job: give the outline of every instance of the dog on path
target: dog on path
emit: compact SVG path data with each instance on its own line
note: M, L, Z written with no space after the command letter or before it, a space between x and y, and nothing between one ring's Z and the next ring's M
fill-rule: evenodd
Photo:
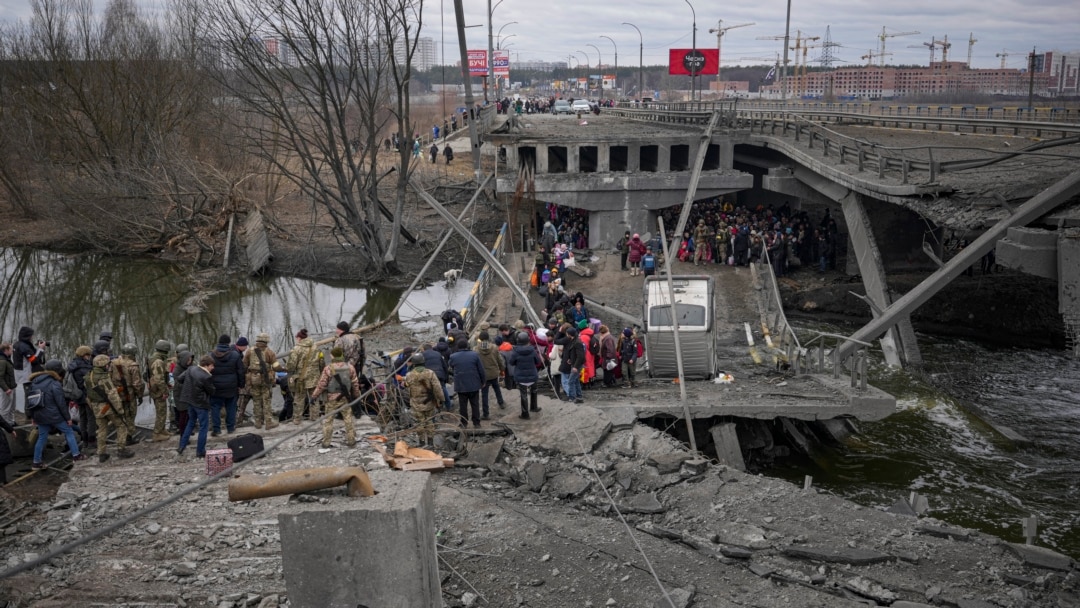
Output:
M447 287L451 287L454 286L461 273L461 269L451 269L446 271L443 275L446 281Z

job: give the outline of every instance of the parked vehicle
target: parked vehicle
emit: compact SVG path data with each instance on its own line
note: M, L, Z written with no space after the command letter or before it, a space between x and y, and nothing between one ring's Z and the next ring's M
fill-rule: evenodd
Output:
M674 309L678 326L685 378L709 379L715 376L717 367L714 309L713 297L714 279L708 276L672 276L675 300ZM675 378L678 372L677 367L671 300L666 278L662 276L651 276L646 278L644 285L643 318L646 324L645 349L650 377Z
M568 101L561 99L556 100L552 109L552 113L557 115L560 114L574 114L574 110L571 108L571 104Z
M574 113L581 112L592 112L592 107L588 100L582 99L575 99L571 105L572 109Z

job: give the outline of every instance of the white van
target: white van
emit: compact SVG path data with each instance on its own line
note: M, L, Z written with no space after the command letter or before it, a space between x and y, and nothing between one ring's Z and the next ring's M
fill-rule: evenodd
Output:
M685 378L709 379L715 375L717 366L716 359L715 326L713 301L714 279L709 276L673 276L672 279ZM650 377L674 378L678 376L671 302L666 276L650 276L645 279L643 315L646 327L645 343Z

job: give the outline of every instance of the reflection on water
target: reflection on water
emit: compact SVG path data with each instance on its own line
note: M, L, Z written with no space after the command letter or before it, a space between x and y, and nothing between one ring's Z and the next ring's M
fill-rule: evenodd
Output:
M191 294L185 268L153 261L90 255L68 255L42 251L0 249L0 338L13 341L20 326L34 326L37 338L51 341L50 353L68 361L78 344L91 344L105 328L113 331L115 345L133 341L144 355L158 338L191 344L195 352L210 351L220 334L250 337L263 331L271 335L271 347L281 352L292 347L294 334L303 326L315 337L328 336L342 319L355 326L376 322L390 313L403 290L376 286L367 287L345 282L321 282L289 277L250 278L238 277L223 291L207 297L205 314L187 314L180 307ZM472 283L461 281L449 291L440 285L412 293L399 314L400 319L421 325L447 308L461 306Z
M879 360L871 371L872 383L898 397L898 412L883 421L859 424L862 433L841 450L829 453L821 469L813 463L790 463L771 472L800 484L803 475L814 475L814 484L866 505L885 507L914 490L928 497L933 516L960 525L979 529L1011 541L1023 542L1020 519L1035 514L1039 519L1039 542L1076 557L1080 556L1080 514L1076 507L1080 494L1076 474L1080 466L1080 363L1057 351L990 349L966 341L919 337L927 372L936 378L932 383L920 375L887 369ZM965 410L964 403L978 404L994 420L1011 427L1035 443L1034 448L1018 450ZM846 328L829 328L845 333Z

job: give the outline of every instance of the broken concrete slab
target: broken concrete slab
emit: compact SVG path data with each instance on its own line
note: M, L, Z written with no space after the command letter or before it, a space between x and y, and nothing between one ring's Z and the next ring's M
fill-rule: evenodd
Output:
M752 549L764 549L772 546L765 538L765 530L756 526L734 522L724 522L716 534L716 541L721 544L730 545Z
M718 550L723 556L736 559L750 559L753 555L753 551L743 547L724 545L720 545Z
M616 406L618 407L606 407L602 410L612 424L611 431L618 431L631 429L637 421L637 414L635 409L631 407Z
M489 468L495 463L503 448L505 440L502 438L498 438L492 441L481 443L477 442L469 444L467 455L456 462L456 466Z
M652 514L665 512L667 509L658 499L655 493L635 495L620 505L620 510L625 513L633 513Z
M934 608L928 604L903 600L899 600L891 604L891 608Z
M752 563L749 568L752 573L760 577L767 578L776 571L772 568L763 564L756 563Z
M906 499L901 498L886 509L886 512L899 515L915 517L916 513Z
M893 556L873 550L844 547L822 547L800 546L790 546L783 549L783 554L791 557L831 563L841 563L853 565L867 565L894 560Z
M660 475L675 473L679 472L683 462L692 458L691 454L683 453L653 454L645 461L650 465L655 466Z
M687 608L690 606L696 591L691 585L688 589L679 588L667 590L667 597L662 596L656 599L653 605L656 608Z
M544 464L539 462L531 462L525 466L524 472L526 480L531 491L536 492L540 492L546 480L546 468Z
M568 455L577 455L590 452L610 433L611 423L601 410L590 406L569 404L545 398L543 405L543 412L539 420L521 424L508 424L516 438L534 448L552 450Z
M683 535L680 532L659 526L655 525L650 521L645 521L635 526L636 529L656 537L671 540L681 540Z
M703 459L691 459L683 462L680 468L680 475L686 477L693 477L704 473L709 469L710 461Z
M592 483L587 479L574 473L563 473L553 478L548 484L548 492L561 499L578 497L586 492Z
M896 593L886 588L880 584L865 577L858 576L844 581L843 587L857 594L871 599L880 604L888 605L897 599Z
M747 470L742 455L735 423L723 423L710 428L709 431L713 439L716 453L719 462L740 471Z
M971 531L966 529L937 526L925 523L921 523L915 530L919 533L942 538L949 538L955 540L971 540Z
M1062 571L1069 571L1073 566L1073 560L1069 557L1044 547L1015 543L1004 543L1008 548L1024 561L1025 565L1038 568Z

